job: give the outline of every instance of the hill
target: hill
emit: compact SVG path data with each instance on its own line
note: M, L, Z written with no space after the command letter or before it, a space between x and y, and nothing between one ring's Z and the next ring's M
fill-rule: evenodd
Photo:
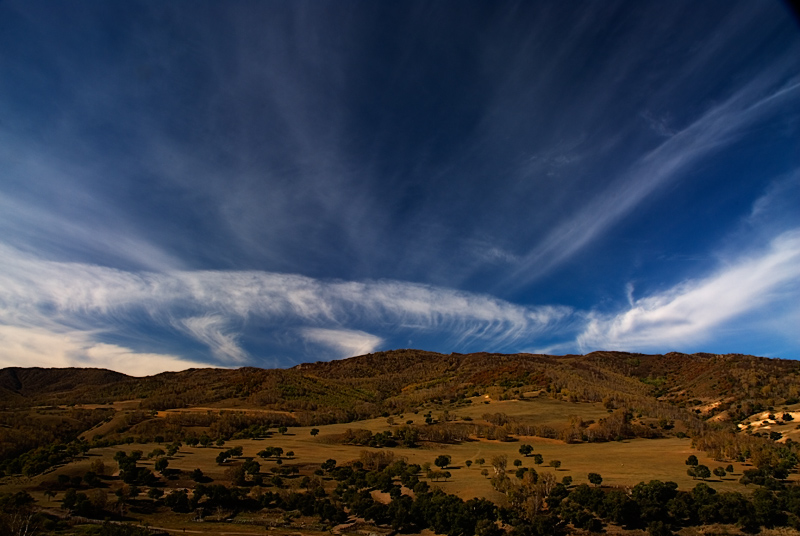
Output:
M525 527L525 534L579 533L604 527L612 534L659 525L662 535L672 528L737 522L744 528L791 525L800 515L800 487L797 476L800 370L799 362L743 355L681 354L652 355L612 352L559 356L524 354L442 354L409 349L370 354L337 361L309 363L286 369L195 369L137 378L102 369L0 369L0 487L0 525L23 506L57 528L65 511L68 522L51 534L87 534L69 529L79 516L219 534L219 527L284 527L295 534L322 534L347 521L336 533L434 530L458 536L516 536L513 527ZM43 505L63 492L58 515ZM442 510L455 516L452 522L441 521ZM348 523L367 523L357 531Z

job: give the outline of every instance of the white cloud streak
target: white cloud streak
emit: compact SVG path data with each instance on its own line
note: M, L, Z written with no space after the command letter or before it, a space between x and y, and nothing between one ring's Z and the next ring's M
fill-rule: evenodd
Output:
M777 109L789 99L797 100L800 91L800 82L796 79L776 90L766 91L767 82L760 78L742 88L725 101L709 110L693 123L672 136L632 165L626 174L611 184L602 195L555 228L522 259L518 268L506 280L507 286L520 287L543 275L575 254L600 236L664 184L677 178L681 172L737 138L745 128ZM773 76L764 76L770 80Z
M338 351L341 358L367 354L373 352L381 346L384 342L383 338L358 330L354 330L315 328L304 328L301 331L303 337L309 341Z
M234 329L251 321L268 325L300 330L307 340L328 346L339 353L375 350L383 340L358 328L388 333L405 330L444 333L451 345L481 341L495 348L507 347L557 330L570 320L572 309L552 306L524 307L488 296L424 285L392 281L347 282L318 280L302 276L253 271L182 271L134 273L86 264L45 261L6 246L0 246L0 254L6 260L0 270L0 324L8 326L45 327L51 332L75 330L85 333L125 333L135 321L168 326L207 346L214 357L225 365L240 365L253 361L240 342L240 334Z
M249 358L247 353L239 344L237 334L232 333L229 323L223 316L215 314L202 315L181 320L178 327L184 329L190 336L208 346L214 356L221 361L244 364Z
M636 300L625 313L609 316L592 314L584 333L577 339L582 352L597 349L617 349L636 350L673 348L679 344L688 344L710 339L719 327L736 318L785 298L783 291L800 280L800 229L794 229L776 237L766 252L742 258L704 279L685 282L665 292ZM795 316L798 308L794 307Z

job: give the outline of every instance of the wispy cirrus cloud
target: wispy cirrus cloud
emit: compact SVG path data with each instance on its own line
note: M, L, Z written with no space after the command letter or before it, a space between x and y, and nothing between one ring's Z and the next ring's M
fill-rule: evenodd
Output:
M247 353L240 345L238 335L232 331L229 321L221 315L215 314L207 314L205 315L182 319L178 324L179 329L184 329L191 337L204 344L211 350L213 356L222 362L245 364L249 357Z
M334 349L340 352L340 357L347 357L366 354L375 351L384 343L384 339L372 334L357 330L337 329L315 328L303 328L300 333L307 341L321 345L325 347Z
M572 311L569 307L516 305L490 296L425 285L386 280L358 282L320 280L297 275L252 271L202 271L130 272L81 263L51 262L3 245L4 266L0 270L0 325L44 330L52 334L69 331L82 333L84 338L101 344L105 337L120 336L138 324L173 330L173 336L186 336L208 348L208 362L227 366L259 363L248 351L244 325L253 323L268 329L295 330L308 342L330 349L317 355L335 357L376 350L387 338L400 333L435 333L456 347L477 342L495 349L514 348L518 344L562 329L571 323ZM0 349L0 361L13 360Z
M797 284L800 279L800 227L783 233L773 239L766 250L735 259L712 275L701 279L686 281L666 291L633 301L629 310L614 315L590 314L586 330L576 339L581 351L600 349L648 350L669 348L706 341L714 338L725 324L745 314L758 311L765 306L773 306L798 294ZM794 307L790 307L790 314L796 316L800 309L795 301Z
M721 148L737 140L746 128L778 110L788 102L800 100L800 81L796 78L784 83L775 83L786 69L784 65L761 78L751 81L723 102L707 110L700 118L667 139L656 148L635 161L627 171L614 181L595 199L550 230L538 244L523 257L518 266L504 281L504 286L518 288L544 275L592 243L663 185L678 178L680 174Z

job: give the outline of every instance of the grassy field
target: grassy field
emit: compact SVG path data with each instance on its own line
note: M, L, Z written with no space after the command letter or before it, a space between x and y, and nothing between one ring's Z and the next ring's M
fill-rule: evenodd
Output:
M181 470L178 478L166 481L166 491L178 488L192 489L197 484L187 476L193 469L199 469L215 483L231 484L225 470L242 462L244 458L254 458L261 463L261 471L267 483L277 462L259 459L256 453L268 446L276 446L295 453L283 461L282 467L296 467L299 473L283 479L288 488L299 488L301 476L313 474L322 462L331 458L342 464L359 458L362 451L388 450L412 463L431 464L439 454L451 456L450 478L429 483L466 499L480 496L502 504L504 497L493 489L487 476L481 475L484 468L492 475L491 458L500 455L508 456L508 471L515 471L514 460L522 460L522 466L555 474L559 481L569 475L575 484L586 483L589 471L602 474L604 486L629 488L640 482L656 479L676 482L680 489L692 489L699 481L687 476L685 459L692 454L711 469L730 462L716 462L699 451L692 449L690 440L676 438L627 440L618 442L566 444L557 440L534 437L519 437L510 442L476 439L457 444L439 444L423 443L417 448L378 449L337 443L334 438L348 429L367 429L374 433L392 429L385 417L351 423L317 426L320 431L316 437L311 435L311 427L292 427L285 436L275 432L270 438L228 441L224 446L194 447L183 446L169 461L169 470ZM113 458L117 451L142 450L145 456L138 464L154 471L154 460L146 459L146 455L161 445L153 443L126 445L91 450L86 457L33 478L9 477L2 479L0 492L30 491L40 505L57 510L61 493L53 499L46 496L44 491L54 485L59 474L82 476L89 470L93 461L102 459L106 467L106 490L110 499L121 484L116 475L117 465ZM572 415L579 415L584 419L599 419L608 414L599 404L580 404L544 399L517 401L491 401L487 404L479 397L471 404L448 409L451 415L479 420L484 413L502 413L520 420L555 426L562 424ZM261 525L190 523L191 514L174 514L167 511L155 515L133 514L140 522L181 532L186 528L188 533L243 534L264 533L264 525L272 523L276 534L287 527L305 534L313 534L317 531L314 519L284 521L279 513L252 514L253 520ZM722 479L714 476L706 482L719 491L751 491L738 482L745 465L733 462L734 474ZM220 451L236 446L243 447L243 456L220 466L215 460ZM545 463L536 467L533 458L519 455L520 444L533 445L533 452L543 456ZM424 423L424 410L392 418L399 424L412 419L416 424ZM464 462L485 458L484 466L475 463L469 468ZM434 419L443 412L443 407L431 408ZM551 459L562 463L557 470L549 466ZM209 408L190 408L185 411L208 411Z

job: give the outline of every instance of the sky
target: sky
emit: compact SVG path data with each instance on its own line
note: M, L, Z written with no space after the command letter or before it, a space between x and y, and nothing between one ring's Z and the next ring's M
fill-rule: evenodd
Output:
M574 354L595 351L740 353L800 360L800 26L788 6L778 1L388 1L76 1L0 0L0 366L103 367L138 376L193 367L282 367L400 348L462 353L475 352Z

